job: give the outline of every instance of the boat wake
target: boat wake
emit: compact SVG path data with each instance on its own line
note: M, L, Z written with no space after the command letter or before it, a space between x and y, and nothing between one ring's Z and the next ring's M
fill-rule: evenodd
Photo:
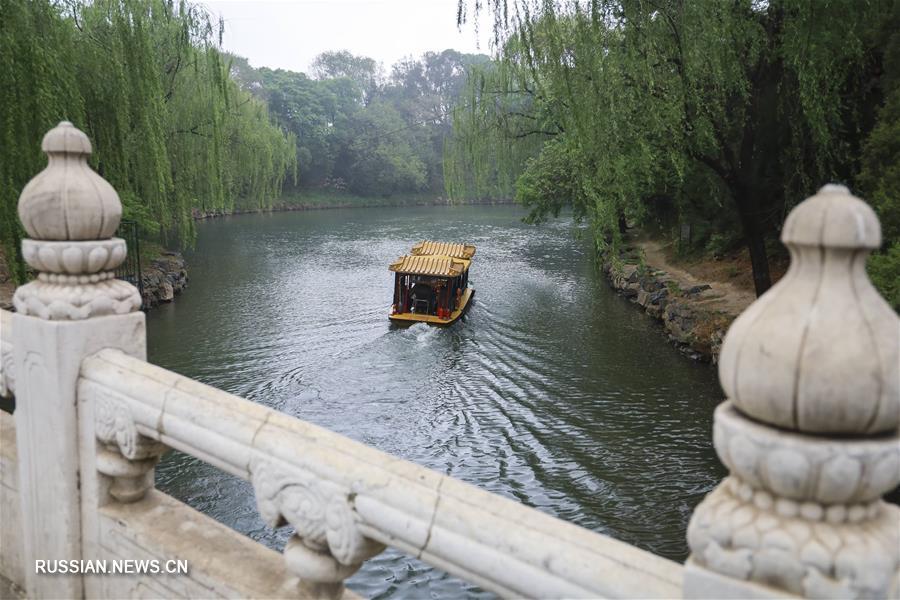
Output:
M402 335L407 339L415 340L419 344L427 344L444 330L431 326L426 323L417 323L401 331Z

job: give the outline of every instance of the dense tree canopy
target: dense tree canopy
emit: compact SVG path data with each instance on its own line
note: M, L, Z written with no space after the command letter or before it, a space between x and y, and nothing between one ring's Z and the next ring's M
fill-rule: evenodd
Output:
M233 57L232 74L244 89L267 101L270 110L284 128L295 135L300 173L297 193L312 190L346 191L361 196L385 196L426 192L431 195L444 195L443 145L452 128L451 107L465 84L467 67L489 61L486 56L463 54L450 49L439 53L427 53L419 59L408 58L394 65L388 76L372 58L355 56L345 51L325 52L314 60L311 78L303 73L265 68L253 69L244 58Z
M266 106L233 83L218 47L220 27L197 5L169 0L100 0L59 3L48 0L0 0L0 144L4 148L0 169L0 206L3 244L19 279L24 275L20 261L16 260L21 233L16 216L17 193L47 163L39 148L42 135L60 120L69 120L87 132L93 143L92 165L119 191L126 218L137 219L145 235L159 233L190 241L193 234L191 209L227 210L268 205L278 196L283 179L295 170L295 141L270 120Z
M455 163L451 188L461 195L501 189L517 176L516 195L539 218L569 204L593 223L599 244L617 243L623 221L695 224L700 232L694 243L709 243L727 236L744 240L749 249L758 294L770 287L766 241L776 237L788 208L829 180L859 184L860 157L887 88L884 75L886 32L897 31L895 0L684 2L680 0L603 0L583 1L487 0L482 3L492 13L499 51L498 64L473 72L455 121L457 127L448 159ZM882 140L867 142L868 156L897 162L896 139L892 134L890 93L874 133ZM880 167L871 189L891 187ZM481 166L475 177L466 165Z

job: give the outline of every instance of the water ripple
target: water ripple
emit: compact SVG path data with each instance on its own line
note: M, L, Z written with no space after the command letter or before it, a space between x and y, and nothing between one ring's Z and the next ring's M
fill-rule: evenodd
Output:
M189 255L191 285L179 300L148 315L150 360L169 368L568 520L680 561L686 557L685 526L693 507L724 474L711 448L711 412L720 397L713 370L690 362L666 345L652 322L610 292L591 263L589 246L575 238L571 221L562 219L537 228L521 224L519 210L508 206L462 208L312 212L252 216L201 223L196 253ZM391 326L385 318L393 281L385 266L421 238L459 238L479 246L471 277L477 292L471 312L450 329ZM251 486L188 456L167 456L157 471L157 486L233 528L275 548L282 548L291 529L270 530L258 518ZM482 591L391 549L366 563L348 584L367 598L479 595Z

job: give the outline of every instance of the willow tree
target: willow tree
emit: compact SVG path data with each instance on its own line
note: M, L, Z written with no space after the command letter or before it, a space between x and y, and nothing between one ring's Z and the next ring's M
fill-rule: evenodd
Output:
M470 198L507 199L515 194L515 181L522 172L527 161L535 157L547 141L563 133L564 129L557 120L558 112L534 79L534 73L524 69L520 61L511 59L518 45L517 38L507 42L507 61L469 66L467 81L452 110L452 135L446 139L444 150L444 162L445 186L450 197L455 200ZM533 215L536 221L542 217L537 211Z
M567 152L584 188L577 201L594 203L584 211L596 217L599 232L613 232L624 213L640 216L651 198L668 197L680 203L702 184L711 193L720 193L737 214L750 255L756 291L762 294L770 285L765 237L778 229L788 206L825 181L851 179L853 158L861 138L857 116L869 102L870 78L878 71L873 59L872 31L888 11L891 0L774 1L688 2L681 0L607 0L556 2L541 0L477 0L474 7L491 11L501 64L529 78L538 94L555 99L556 119L565 130ZM466 1L460 0L460 19L466 19ZM497 130L484 121L483 135Z
M0 238L14 279L21 280L25 277L24 263L17 259L21 232L16 213L17 198L22 186L46 164L46 158L40 150L40 140L49 127L62 118L81 122L85 107L78 91L78 81L67 60L74 50L76 31L59 18L58 10L48 3L32 3L13 0L0 0Z
M0 0L0 142L4 147L0 170L0 205L3 243L18 280L25 276L18 254L19 226L15 217L17 196L23 185L46 163L39 151L42 134L60 120L68 119L87 132L93 143L92 165L115 186L122 200L125 217L137 220L144 235L174 235L188 243L193 237L192 209L227 211L237 206L265 206L277 199L284 177L295 170L295 142L269 119L265 105L229 79L229 67L219 49L221 28L201 7L181 0L107 0L56 2L49 0Z
M900 310L900 2L896 2L891 15L883 23L878 45L883 51L881 63L883 67L883 100L878 108L875 124L864 143L859 181L866 197L872 204L880 219L884 243L882 251L874 254L868 261L868 269L874 283L896 310Z

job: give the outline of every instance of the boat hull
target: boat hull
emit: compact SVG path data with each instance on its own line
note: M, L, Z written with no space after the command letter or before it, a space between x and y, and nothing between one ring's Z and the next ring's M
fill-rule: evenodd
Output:
M451 312L449 318L441 318L434 315L422 314L406 312L407 313L398 313L389 315L389 319L395 323L399 323L412 324L418 322L423 322L437 326L448 326L453 324L466 312L473 301L475 290L472 288L467 288L462 295L460 308Z

